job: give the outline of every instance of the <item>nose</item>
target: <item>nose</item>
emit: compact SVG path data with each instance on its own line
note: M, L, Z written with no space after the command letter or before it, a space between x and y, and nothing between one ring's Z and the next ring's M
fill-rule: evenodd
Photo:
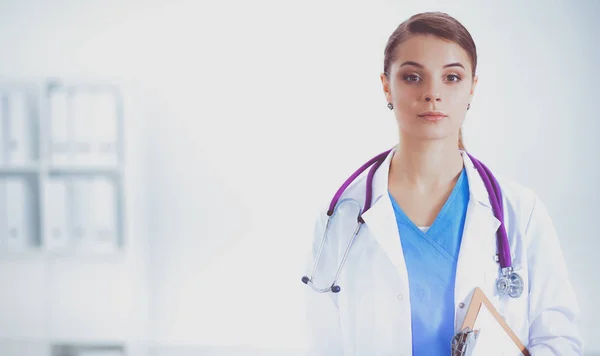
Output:
M436 102L440 102L441 100L439 94L435 93L429 93L425 94L425 101L427 102L431 102L429 101L435 100Z
M440 102L441 100L441 95L440 95L438 86L434 83L429 83L423 92L423 96L426 102L430 102L434 100L436 101L434 102Z

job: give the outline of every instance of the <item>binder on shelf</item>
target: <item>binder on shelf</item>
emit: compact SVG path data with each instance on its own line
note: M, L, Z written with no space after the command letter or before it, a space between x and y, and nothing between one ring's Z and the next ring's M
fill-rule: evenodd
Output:
M7 246L8 230L7 220L8 214L7 210L6 187L5 179L2 177L0 177L0 249L5 250Z
M33 159L34 154L33 150L33 146L36 136L32 119L31 102L26 92L15 91L9 93L7 102L6 103L8 107L7 116L5 119L8 136L5 142L6 156L7 163L14 164L19 164L30 163Z
M67 226L67 192L65 179L59 178L49 178L44 187L44 224L45 228L44 235L44 247L49 251L59 251L68 248L69 244L69 232Z
M94 106L93 99L93 93L83 90L79 90L74 93L72 97L72 133L71 140L73 151L73 163L77 165L89 165L93 164L94 158L92 153L93 131L92 123L94 114L93 113Z
M69 234L72 238L72 242L74 245L81 246L86 244L90 238L91 224L91 211L89 183L90 177L69 177L67 182L68 210L68 217L70 218L68 222L69 230Z
M93 120L94 133L93 148L94 161L102 165L115 166L118 162L118 152L117 148L118 134L118 115L116 102L116 98L113 92L107 91L98 91L94 97Z
M6 128L8 123L7 121L8 116L6 112L9 109L6 103L7 99L4 93L0 91L0 166L6 163L7 150L6 146L7 138L7 130Z
M54 89L49 92L50 122L50 145L49 149L51 162L58 165L64 165L69 163L71 154L71 150L69 136L69 124L70 120L69 105L69 95L66 90Z
M33 246L35 240L33 234L34 229L32 225L36 223L33 218L33 201L32 186L24 177L12 176L8 176L4 178L5 187L6 211L6 225L4 233L6 237L6 247L10 250L23 250Z
M460 329L461 331L454 336L452 343L452 356L515 356L519 355L530 356L529 352L496 309L481 289L478 287L474 290L469 307Z
M106 177L96 177L90 182L91 196L91 201L92 205L90 207L93 211L92 230L91 234L92 244L91 248L100 251L111 250L117 247L117 204L115 181Z

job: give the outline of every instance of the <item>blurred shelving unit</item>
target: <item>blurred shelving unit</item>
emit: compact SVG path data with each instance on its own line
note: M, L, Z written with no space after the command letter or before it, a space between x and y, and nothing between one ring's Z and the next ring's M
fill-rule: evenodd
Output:
M115 254L125 247L124 225L124 146L123 99L118 85L107 83L75 82L56 79L46 79L39 82L0 82L0 254L6 257L39 255L50 256L70 256L82 254Z

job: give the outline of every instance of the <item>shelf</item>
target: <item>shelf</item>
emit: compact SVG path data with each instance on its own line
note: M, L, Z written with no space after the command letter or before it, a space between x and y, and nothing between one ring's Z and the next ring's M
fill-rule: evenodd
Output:
M98 175L96 174L105 175L118 175L123 172L123 168L119 166L94 166L90 165L86 166L80 165L47 165L47 170L50 175Z
M74 174L80 175L93 174L114 175L123 173L123 167L118 165L47 165L45 166L38 163L32 163L30 164L0 164L0 175L11 174L9 175L28 174L36 174L45 170L51 175Z
M55 78L34 82L0 80L0 259L57 258L77 258L96 255L102 258L121 255L126 244L124 208L123 121L123 101L119 85L114 83L87 81L79 82L67 81Z
M126 248L120 247L116 247L110 251L106 250L101 251L95 250L71 248L61 251L48 250L41 246L33 246L30 248L21 250L7 249L0 249L0 261L12 261L35 260L43 259L49 261L76 261L121 263L126 261L128 253Z
M40 172L40 165L37 163L32 163L30 164L0 164L0 174L34 174Z

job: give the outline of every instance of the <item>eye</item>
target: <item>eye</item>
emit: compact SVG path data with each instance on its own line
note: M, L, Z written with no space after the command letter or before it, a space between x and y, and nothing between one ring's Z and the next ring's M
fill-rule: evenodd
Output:
M446 77L448 78L455 78L455 80L450 79L449 81L452 82L457 82L461 80L461 79L458 75L452 74L451 74Z
M406 81L410 83L416 82L417 81L421 79L416 75L412 74L408 74L410 75L406 75L402 78Z

